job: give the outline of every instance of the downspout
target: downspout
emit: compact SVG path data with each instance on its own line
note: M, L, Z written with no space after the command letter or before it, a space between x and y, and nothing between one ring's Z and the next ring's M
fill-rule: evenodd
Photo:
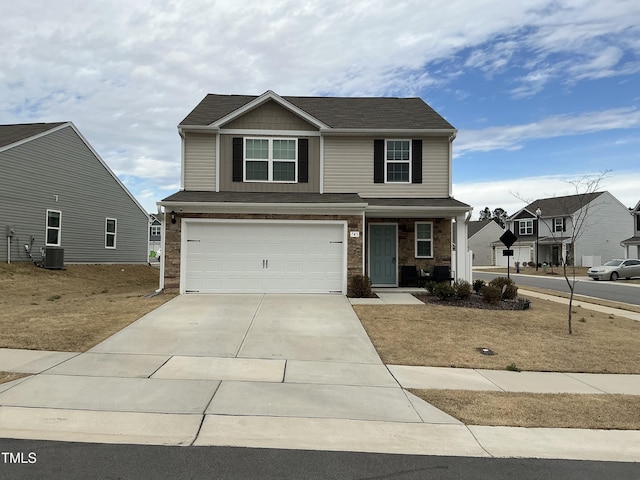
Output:
M158 209L159 213L162 208L162 217L163 219L162 224L163 228L161 230L161 245L160 252L161 250L160 263L159 288L154 292L161 293L164 288L164 284L165 246L165 239L166 217L166 210L158 204Z

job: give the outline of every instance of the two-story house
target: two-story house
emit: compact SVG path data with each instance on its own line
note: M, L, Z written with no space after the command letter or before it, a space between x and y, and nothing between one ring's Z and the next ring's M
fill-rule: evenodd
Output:
M532 262L540 264L560 265L564 264L589 267L594 263L620 257L623 253L620 242L630 234L629 210L608 191L582 194L548 198L536 200L507 219L507 227L519 238L511 248L514 252L513 261L524 263ZM497 251L505 248L497 241L494 245ZM496 252L496 260L501 256Z
M622 241L621 244L625 250L625 258L640 259L640 202L639 200L635 207L631 209L632 222L633 228L633 236Z
M467 255L458 255L452 266L452 221L459 237L458 252L466 252L467 224L471 207L452 198L452 144L457 130L420 98L282 97L269 90L261 96L208 94L177 127L182 140L182 167L181 190L158 203L164 209L163 287L182 292L346 292L352 276L368 274L374 286L398 286L402 265L428 270L437 265L448 265L459 278L468 277Z

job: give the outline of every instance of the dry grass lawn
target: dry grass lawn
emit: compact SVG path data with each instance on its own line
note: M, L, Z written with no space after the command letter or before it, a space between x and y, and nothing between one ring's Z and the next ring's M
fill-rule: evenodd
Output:
M568 335L566 323L567 307L554 302L534 299L528 311L497 311L435 305L359 305L354 308L383 361L388 364L496 369L504 369L511 363L523 370L604 373L640 373L640 323L574 306L573 335ZM493 356L482 355L475 350L480 347L488 348L497 353Z
M495 369L504 369L511 363L524 370L605 373L640 373L640 322L574 307L574 335L568 335L566 324L567 307L554 302L533 299L531 309L523 311L484 310L440 305L359 305L353 307L384 362L390 364ZM415 394L467 424L563 428L640 429L640 396L616 395L564 395L448 390L413 390ZM478 347L490 348L498 354L492 356L483 355L476 351Z
M415 394L440 409L459 419L465 424L522 427L640 430L640 396L622 395L547 394L445 390L410 390Z
M159 270L146 265L68 265L65 270L45 270L26 263L0 264L0 348L7 348L64 351L85 351L170 299L173 295L162 294L151 298L144 297L158 288Z

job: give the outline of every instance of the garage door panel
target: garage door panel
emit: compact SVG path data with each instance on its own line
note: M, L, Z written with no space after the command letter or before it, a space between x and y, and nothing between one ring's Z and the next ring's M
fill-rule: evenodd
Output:
M276 222L235 223L213 222L187 222L184 233L187 237L185 257L186 257L185 290L205 293L224 292L276 292L307 293L343 291L345 260L344 223L292 223L288 224Z

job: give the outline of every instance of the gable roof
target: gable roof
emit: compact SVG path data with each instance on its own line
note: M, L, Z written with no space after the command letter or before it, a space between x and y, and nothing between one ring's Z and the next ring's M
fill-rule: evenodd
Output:
M443 130L455 132L455 128L420 98L376 97L320 97L280 96L270 91L260 96L209 94L180 122L179 126L208 126L242 109L257 100L276 101L286 107L298 109L331 129L414 130Z
M492 222L496 224L501 230L502 228L499 224L492 219L486 219L488 220L470 221L468 224L468 237L470 238L488 225Z
M43 133L67 123L69 122L56 122L54 123L43 123L21 124L0 125L0 148L5 147Z
M541 217L545 218L566 216L574 213L579 210L582 206L589 204L606 192L594 192L592 193L580 194L540 199L536 200L517 212L509 218L514 219L521 213L525 211L529 213L531 217L535 217L535 212L539 207L542 213Z

